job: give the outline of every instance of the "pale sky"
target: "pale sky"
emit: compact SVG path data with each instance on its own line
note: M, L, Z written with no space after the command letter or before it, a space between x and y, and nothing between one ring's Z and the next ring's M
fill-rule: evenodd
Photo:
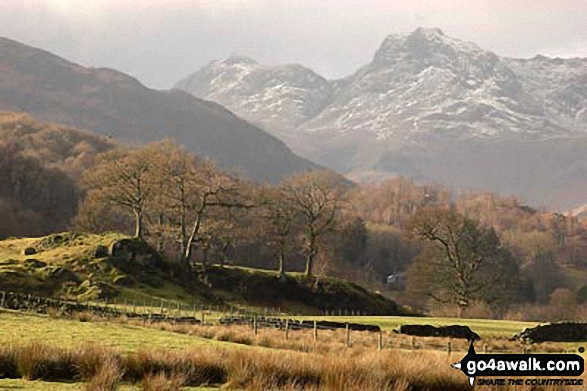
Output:
M498 55L528 58L537 54L566 57L587 57L587 0L282 0L0 0L0 35L48 50L67 59L87 66L115 68L136 77L146 85L158 88L169 88L177 81L214 59L226 58L232 54L247 55L265 64L300 63L329 78L345 77L369 61L387 34L412 31L418 27L439 27L446 35L474 42Z

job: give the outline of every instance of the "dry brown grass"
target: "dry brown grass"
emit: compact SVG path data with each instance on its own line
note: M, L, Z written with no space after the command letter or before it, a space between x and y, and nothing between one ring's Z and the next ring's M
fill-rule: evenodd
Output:
M261 390L334 390L450 391L470 390L465 377L461 372L451 369L449 364L462 356L453 359L444 352L384 350L380 351L359 347L349 349L306 353L288 350L208 348L181 352L159 351L142 351L124 356L95 345L85 345L72 350L52 348L37 344L0 348L0 369L7 368L16 376L46 380L87 380L86 389L90 391L113 391L120 381L140 383L145 390L179 390L183 385L192 386L223 384L228 389ZM554 387L547 388L529 387L516 388L481 387L485 391L500 390L559 390Z
M175 325L167 323L148 325L163 330L201 337L208 339L276 349L283 349L304 352L330 353L347 351L345 330L318 330L318 341L314 340L313 330L293 330L289 332L289 338L286 340L284 331L271 328L265 328L259 329L258 334L254 335L253 330L247 326ZM431 337L414 337L386 331L383 335L384 349L417 350L430 350L442 352L447 352L449 343L453 352L466 352L469 345L468 340ZM518 341L511 341L505 338L489 338L479 341L476 345L478 351L520 353L524 351L545 353L566 351L564 344L550 343L524 345ZM353 349L362 349L375 350L378 346L378 334L367 332L352 332L351 337L351 344Z
M303 389L344 390L397 389L398 385L409 385L414 390L464 390L465 380L457 374L446 370L448 364L434 354L419 352L415 359L394 351L377 352L362 350L353 350L345 355L247 349L207 349L182 352L144 351L124 356L90 345L73 350L63 350L36 344L16 347L17 374L30 379L55 380L88 380L86 390L97 391L113 391L120 381L141 382L146 389L175 390L182 384L193 386L225 383L228 388L247 389ZM430 372L430 368L439 368L440 374ZM0 354L10 360L11 354Z
M101 363L94 374L85 387L86 391L113 391L117 390L119 384L124 374L124 371L118 359L112 355L105 358Z
M141 383L143 391L178 391L182 388L186 381L184 376L180 374L173 374L169 376L164 373L158 373L160 374L146 376Z

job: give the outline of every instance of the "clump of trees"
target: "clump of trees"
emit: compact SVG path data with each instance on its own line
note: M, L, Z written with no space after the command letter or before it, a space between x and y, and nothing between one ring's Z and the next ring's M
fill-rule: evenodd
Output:
M76 221L78 229L100 232L109 229L125 229L130 221L134 236L152 241L161 251L167 251L183 263L188 264L194 260L194 251L200 255L199 261L206 264L211 253L218 254L220 263L224 263L229 249L252 243L277 248L278 272L284 272L288 254L305 257L305 274L311 277L316 256L327 247L327 236L335 234L349 213L346 197L348 186L342 177L329 171L314 171L291 176L278 185L262 187L219 169L212 162L198 158L181 147L169 141L164 141L141 148L120 149L101 155L96 165L87 172L83 180L86 194ZM125 225L119 227L121 213L128 217ZM107 217L103 214L108 210L112 211Z
M64 175L60 170L44 166L39 160L26 154L24 150L19 144L12 142L0 142L0 214L2 218L0 225L0 236L38 235L53 231L65 230L74 214L78 198L77 188L73 179Z
M281 183L260 185L229 172L169 141L160 142L137 148L122 147L112 140L86 131L38 122L23 114L0 112L0 237L41 235L72 229L94 232L121 231L147 240L169 258L186 265L217 263L277 269L280 274L295 270L312 276L327 273L369 284L373 289L386 290L386 277L392 273L407 283L408 290L391 292L404 303L438 308L449 305L468 312L482 308L504 308L513 302L531 303L543 310L565 295L575 295L578 303L585 302L585 285L580 278L587 267L587 223L574 217L527 207L513 197L503 197L487 192L462 192L456 195L443 186L418 184L406 178L396 178L372 185L351 184L341 176L329 171L304 172L283 179Z

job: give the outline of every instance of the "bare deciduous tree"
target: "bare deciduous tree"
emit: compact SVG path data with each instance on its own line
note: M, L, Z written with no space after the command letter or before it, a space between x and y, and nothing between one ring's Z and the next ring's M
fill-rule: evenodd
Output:
M348 190L344 179L339 175L329 171L314 171L295 175L286 179L283 183L285 197L292 203L297 211L301 216L304 227L304 235L306 262L305 274L310 277L313 273L314 261L320 250L319 240L335 228L341 213L345 206L345 196Z
M435 209L423 212L410 219L409 229L412 236L425 241L428 245L420 256L411 266L408 273L408 284L415 290L419 290L440 303L458 305L459 314L475 300L492 302L511 294L517 280L517 266L508 252L501 247L499 240L493 229L485 229L476 222L451 211Z
M155 193L154 167L151 148L142 148L140 149L118 150L102 155L98 164L88 172L84 179L87 189L91 192L100 193L102 198L113 205L118 206L130 212L134 218L134 236L142 239L144 232L144 226L146 211Z

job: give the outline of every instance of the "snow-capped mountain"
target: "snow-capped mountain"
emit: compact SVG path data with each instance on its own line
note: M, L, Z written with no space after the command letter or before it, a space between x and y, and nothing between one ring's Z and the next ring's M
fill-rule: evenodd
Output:
M318 162L347 173L354 179L365 180L400 174L422 179L443 181L454 187L480 187L519 194L536 203L553 203L572 206L583 200L567 187L578 181L577 189L587 188L587 162L584 157L587 145L587 59L555 59L539 56L529 59L514 59L501 57L472 43L449 37L438 29L420 28L408 34L393 34L386 38L371 61L352 75L340 80L327 80L308 69L298 65L269 67L260 65L250 59L238 58L216 61L179 83L177 87L203 98L216 101L279 136L296 151Z
M460 138L547 137L576 134L580 121L571 121L556 115L556 111L544 108L551 102L543 100L545 95L559 106L566 106L564 99L546 86L536 86L532 70L532 63L504 59L473 44L447 37L439 29L418 29L409 35L389 35L380 47L371 63L359 70L316 118L303 125L306 130L371 133L378 139L390 139L396 142L415 141L427 136L435 136ZM582 61L583 76L587 76L587 62ZM570 77L560 75L569 83ZM542 69L550 64L546 59ZM587 102L584 95L582 102Z
M317 115L332 99L332 88L331 83L311 70L300 65L288 65L271 67L260 65L250 58L234 56L225 60L212 62L196 73L179 82L176 87L201 97L214 101L239 113L246 113L246 118L271 129L289 129L297 127Z

